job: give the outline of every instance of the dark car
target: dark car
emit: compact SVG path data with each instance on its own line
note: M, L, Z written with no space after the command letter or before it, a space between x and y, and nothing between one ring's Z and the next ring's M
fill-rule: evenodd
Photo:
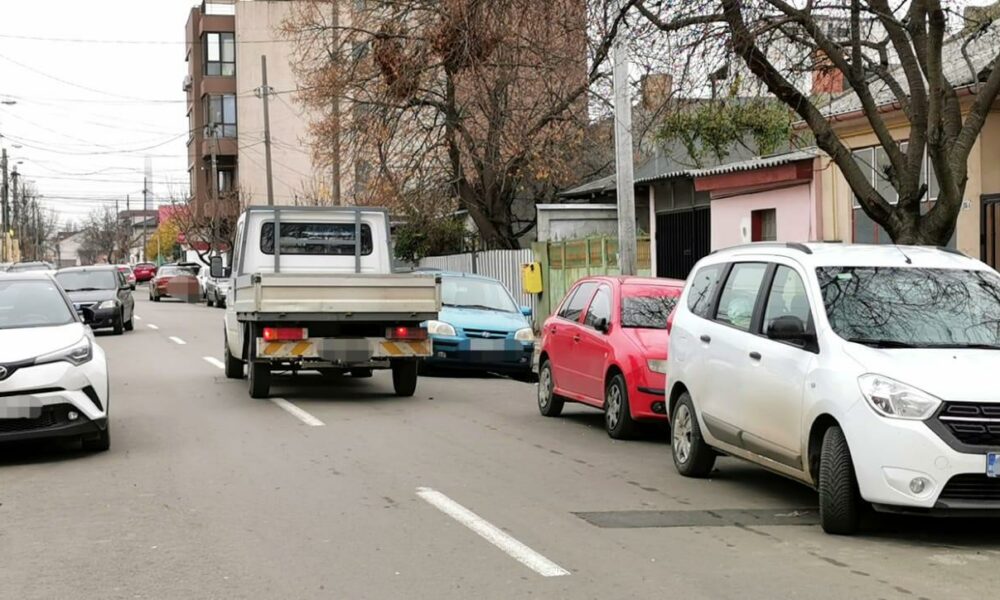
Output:
M55 275L56 280L68 294L77 311L83 313L92 312L85 317L92 329L112 328L115 334L120 334L124 331L134 329L134 302L129 285L124 274L120 272L116 266L102 265L103 266L76 267L59 270Z

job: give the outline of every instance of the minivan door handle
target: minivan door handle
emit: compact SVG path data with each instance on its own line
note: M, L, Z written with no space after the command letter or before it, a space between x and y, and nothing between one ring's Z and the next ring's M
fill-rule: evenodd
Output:
M701 343L702 342L707 344L711 343L711 338L708 334L704 334L700 336Z
M754 351L749 353L749 357L753 360L755 361L759 361L762 359L762 355L758 352Z

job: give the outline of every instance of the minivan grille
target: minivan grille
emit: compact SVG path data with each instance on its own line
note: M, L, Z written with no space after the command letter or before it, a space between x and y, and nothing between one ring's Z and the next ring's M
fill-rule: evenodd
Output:
M1000 404L964 403L956 403L952 402L946 404L938 413L936 417L943 426L949 432L959 441L964 444L974 446L1000 446Z
M987 501L993 501L1000 502L1000 478L990 478L983 474L963 474L952 477L945 486L939 497L940 500Z

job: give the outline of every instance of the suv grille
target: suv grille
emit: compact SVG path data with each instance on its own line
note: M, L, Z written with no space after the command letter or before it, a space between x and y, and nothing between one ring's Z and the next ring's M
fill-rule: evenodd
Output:
M964 444L974 446L1000 446L1000 404L958 403L947 403L938 413L936 417L943 426L949 432L959 441Z
M983 474L965 474L952 477L948 482L938 498L942 500L985 501L995 501L1000 502L1000 478L990 478Z

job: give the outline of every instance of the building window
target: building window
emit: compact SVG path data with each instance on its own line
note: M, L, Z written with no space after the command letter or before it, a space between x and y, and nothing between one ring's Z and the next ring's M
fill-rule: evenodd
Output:
M206 137L214 137L233 138L237 137L236 95L231 94L223 95L209 95L205 97Z
M203 38L204 52L204 74L208 76L235 76L235 42L234 33L206 33Z
M762 241L777 241L776 209L773 208L769 209L753 210L751 213L751 224L752 234L751 241L755 242Z
M889 179L890 162L887 153L882 146L854 150L853 154L855 161L876 190L888 202L895 205L898 201L898 194ZM861 207L858 198L853 196L853 241L857 243L878 244L892 244L892 240L888 233L865 213ZM927 184L927 191L922 200L921 213L925 213L931 208L939 193L939 185L933 167L925 151L921 173L921 183ZM907 148L907 143L903 142L899 145L905 154ZM953 239L950 245L955 244Z
M219 169L217 174L218 176L218 194L224 194L233 190L235 183L235 173L233 169Z

